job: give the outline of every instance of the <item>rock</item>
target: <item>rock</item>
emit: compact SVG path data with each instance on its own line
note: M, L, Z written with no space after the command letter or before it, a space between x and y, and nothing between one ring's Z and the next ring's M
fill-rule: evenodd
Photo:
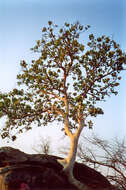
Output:
M20 150L9 147L3 147L1 148L0 149L0 167L1 165L1 164L6 165L7 165L7 162L12 163L18 163L23 162L27 160L27 157L25 153L20 151Z
M62 190L60 189L77 190L72 186L70 185L62 169L63 169L61 165L57 162L57 159L63 159L58 157L50 155L46 155L36 154L31 155L20 151L20 150L9 147L3 147L1 148L0 149L0 190L19 190L22 183L24 183L28 185L32 190L49 189L47 190L52 189ZM74 176L83 183L84 183L89 186L89 189L92 190L96 189L99 190L110 190L111 186L107 179L102 175L98 172L91 168L83 164L79 163L75 163L74 170Z

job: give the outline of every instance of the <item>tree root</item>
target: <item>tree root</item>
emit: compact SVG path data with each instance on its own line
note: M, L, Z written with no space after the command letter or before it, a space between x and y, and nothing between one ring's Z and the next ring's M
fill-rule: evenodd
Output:
M67 171L64 171L70 184L74 186L79 190L90 190L88 186L82 183L74 177L72 173Z
M88 186L82 183L73 176L73 169L67 165L69 164L66 162L66 159L61 159L63 160L59 159L57 160L63 167L63 171L67 177L69 183L74 186L79 190L91 190Z

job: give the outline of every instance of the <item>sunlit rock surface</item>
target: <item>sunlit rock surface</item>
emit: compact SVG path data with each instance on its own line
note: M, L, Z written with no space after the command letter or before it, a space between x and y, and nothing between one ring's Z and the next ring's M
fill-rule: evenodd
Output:
M30 188L30 190L54 189L61 190L65 189L74 190L75 188L69 184L65 175L62 170L62 166L57 162L58 157L50 155L45 155L37 154L31 155L20 151L20 150L9 147L3 147L1 148L0 149L0 190L18 190L22 187L21 186L25 185ZM105 177L98 172L93 169L90 168L83 164L77 163L76 162L74 169L74 176L83 183L84 183L89 186L89 189L92 190L96 189L97 190L107 190L111 189L110 184Z

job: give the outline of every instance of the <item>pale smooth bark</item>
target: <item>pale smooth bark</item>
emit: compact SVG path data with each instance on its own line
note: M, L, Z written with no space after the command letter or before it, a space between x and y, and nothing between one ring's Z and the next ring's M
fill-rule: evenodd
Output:
M80 190L89 190L89 188L85 185L81 183L81 182L76 179L75 178L73 174L73 170L76 158L77 149L78 143L78 139L80 139L75 136L77 135L73 135L73 137L71 134L70 141L70 150L68 154L68 157L62 160L58 160L58 162L62 165L64 169L63 170L68 178L68 180L69 182Z
M88 190L89 188L76 179L75 178L73 175L73 170L76 158L78 143L81 132L84 126L84 119L82 114L81 113L81 109L78 109L77 117L78 121L78 127L75 132L76 133L72 133L69 127L69 122L68 115L67 113L64 119L64 127L66 135L70 138L70 150L68 154L67 158L66 158L62 160L58 160L58 162L62 165L64 169L63 170L67 176L70 183L76 187L80 190ZM65 104L66 108L68 114L69 110L68 104L66 99Z

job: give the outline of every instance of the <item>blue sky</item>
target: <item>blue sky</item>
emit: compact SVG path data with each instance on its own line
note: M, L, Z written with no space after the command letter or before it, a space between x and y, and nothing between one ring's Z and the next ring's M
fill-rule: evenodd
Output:
M1 0L0 3L0 91L7 91L11 89L16 86L16 76L19 71L20 73L20 68L19 64L22 59L28 60L30 61L34 55L31 53L30 48L34 46L36 40L40 39L41 35L41 28L47 24L48 20L52 20L57 24L62 26L65 21L70 22L80 21L81 24L86 25L90 24L91 26L89 32L94 34L98 36L103 34L108 35L118 42L123 50L126 51L126 21L125 23L126 15L126 0L60 0L24 0L20 1L14 0ZM110 138L114 136L126 136L126 89L125 85L126 81L126 74L123 72L123 79L119 88L119 95L115 97L113 96L105 102L102 106L105 112L104 116L101 116L96 119L95 124L94 131L100 135L106 138ZM55 133L50 132L55 140L57 134L56 130ZM29 140L33 141L34 137L30 132ZM86 36L81 40L85 41ZM85 133L89 133L86 128ZM32 135L32 140L30 139ZM3 142L0 143L3 145ZM24 141L24 145L26 146Z

